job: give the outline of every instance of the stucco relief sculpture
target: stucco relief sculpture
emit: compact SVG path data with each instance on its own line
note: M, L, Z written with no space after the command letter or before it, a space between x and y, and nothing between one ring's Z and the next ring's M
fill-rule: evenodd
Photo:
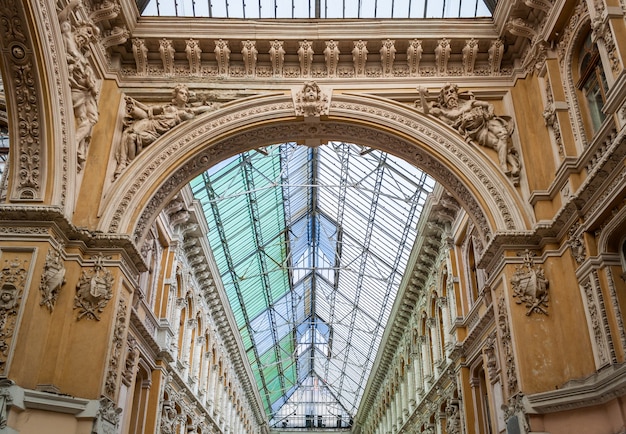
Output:
M451 402L453 400L448 400L445 411L446 417L446 434L459 434L461 429L461 424L459 411L458 404Z
M4 266L0 272L0 375L5 374L6 364L14 334L17 321L18 313L27 277L26 260L21 260L17 257L5 260Z
M66 282L65 277L65 267L59 249L54 248L49 250L47 254L43 272L41 278L40 291L42 294L41 306L45 306L50 312L52 312L62 285Z
M328 115L330 102L329 96L323 92L316 82L305 82L303 88L295 95L294 100L295 111L297 116L312 117L318 117L322 115Z
M430 105L426 100L428 93L425 88L418 88L422 110L425 114L429 114L438 118L458 131L467 141L496 151L501 170L513 181L514 185L518 185L521 165L518 154L511 141L510 137L514 129L514 122L508 117L495 115L493 105L484 101L476 100L471 93L459 93L457 85L448 83L440 91L437 100Z
M110 271L105 269L102 254L94 257L95 261L92 269L87 271L83 270L77 285L77 290L74 301L74 308L79 310L77 321L84 317L99 321L100 315L113 295L112 289L114 278Z
M177 85L173 91L173 97L172 102L164 105L148 106L130 97L126 97L126 104L125 127L120 144L115 152L116 166L114 178L118 177L126 167L142 150L168 131L179 124L195 117L196 115L217 108L212 104L208 105L204 104L197 106L193 106L189 104L190 93L186 85Z
M513 288L513 296L516 300L516 304L525 304L527 309L526 316L530 316L533 312L548 315L547 311L549 296L548 287L549 283L545 276L543 268L534 266L532 255L527 249L524 253L524 261L522 265L518 266L510 281Z
M92 22L78 21L73 26L71 22L71 14L81 4L81 0L72 0L59 12L58 17L67 58L69 80L76 123L77 161L79 171L83 170L88 145L90 141L93 127L98 122L98 102L100 86L90 65L88 59L90 53L89 44L95 41L99 33L99 29Z

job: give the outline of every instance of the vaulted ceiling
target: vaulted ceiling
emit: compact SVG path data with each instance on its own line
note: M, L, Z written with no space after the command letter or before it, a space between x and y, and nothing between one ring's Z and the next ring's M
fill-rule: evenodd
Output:
M201 201L209 226L209 238L221 276L270 425L274 427L317 426L347 427L358 410L417 232L417 222L427 196L436 183L426 174L403 161L379 151L352 144L332 142L317 148L310 148L292 143L271 146L236 156L207 171L192 182L193 194Z

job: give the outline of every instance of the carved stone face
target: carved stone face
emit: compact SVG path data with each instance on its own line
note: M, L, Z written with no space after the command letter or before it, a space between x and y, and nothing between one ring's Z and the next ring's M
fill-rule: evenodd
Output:
M450 108L454 108L458 107L458 93L455 87L451 86L449 86L443 89L443 99L446 106Z
M307 86L305 89L304 95L304 99L309 102L312 102L317 100L317 95L318 97L317 90L312 86Z
M187 104L189 97L189 92L186 87L182 87L177 89L174 95L174 102L178 105L179 105L183 106Z
M4 309L8 310L14 307L16 303L15 296L17 289L9 285L5 285L0 291L0 309Z

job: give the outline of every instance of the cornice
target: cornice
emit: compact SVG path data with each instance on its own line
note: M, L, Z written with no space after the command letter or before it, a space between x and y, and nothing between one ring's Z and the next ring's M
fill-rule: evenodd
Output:
M430 19L426 20L404 19L259 19L252 20L211 18L152 17L140 17L133 31L133 36L141 38L181 38L181 24L185 29L185 37L208 39L243 39L266 40L285 39L294 40L294 38L317 41L330 40L346 40L363 39L380 40L383 34L384 38L399 39L433 39L445 37L487 39L492 39L498 36L492 20L488 18Z
M528 413L545 414L594 406L606 403L618 397L626 395L626 364L619 364L606 367L584 379L570 381L554 391L544 392L525 396L525 402Z
M147 268L138 250L128 235L108 234L97 231L91 231L85 228L76 227L64 215L62 207L54 206L20 205L13 204L11 205L0 205L0 228L5 237L9 234L19 237L42 235L51 229L68 244L76 242L81 244L87 249L121 249L135 267L133 275L137 272L145 271ZM26 227L35 229L26 231L21 229ZM42 229L39 233L36 229Z

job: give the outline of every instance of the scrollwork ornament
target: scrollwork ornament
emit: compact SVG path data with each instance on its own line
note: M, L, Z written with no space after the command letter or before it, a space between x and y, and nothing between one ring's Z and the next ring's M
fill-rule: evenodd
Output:
M527 308L526 316L530 316L533 313L548 314L547 310L549 298L549 293L548 289L549 283L545 276L543 268L539 266L535 266L533 262L533 254L527 250L523 254L523 264L517 267L515 272L511 279L511 284L513 288L513 296L516 300L516 304L524 304Z
M74 301L74 309L79 309L77 320L84 318L100 321L100 315L113 295L112 288L114 279L112 273L104 267L104 257L100 254L94 257L95 261L92 269L83 271L77 285L77 291Z
M45 306L51 313L53 310L55 305L61 288L66 282L65 275L66 271L59 246L48 250L46 257L46 261L44 265L44 269L41 277L40 290L43 299L40 302L40 306Z

